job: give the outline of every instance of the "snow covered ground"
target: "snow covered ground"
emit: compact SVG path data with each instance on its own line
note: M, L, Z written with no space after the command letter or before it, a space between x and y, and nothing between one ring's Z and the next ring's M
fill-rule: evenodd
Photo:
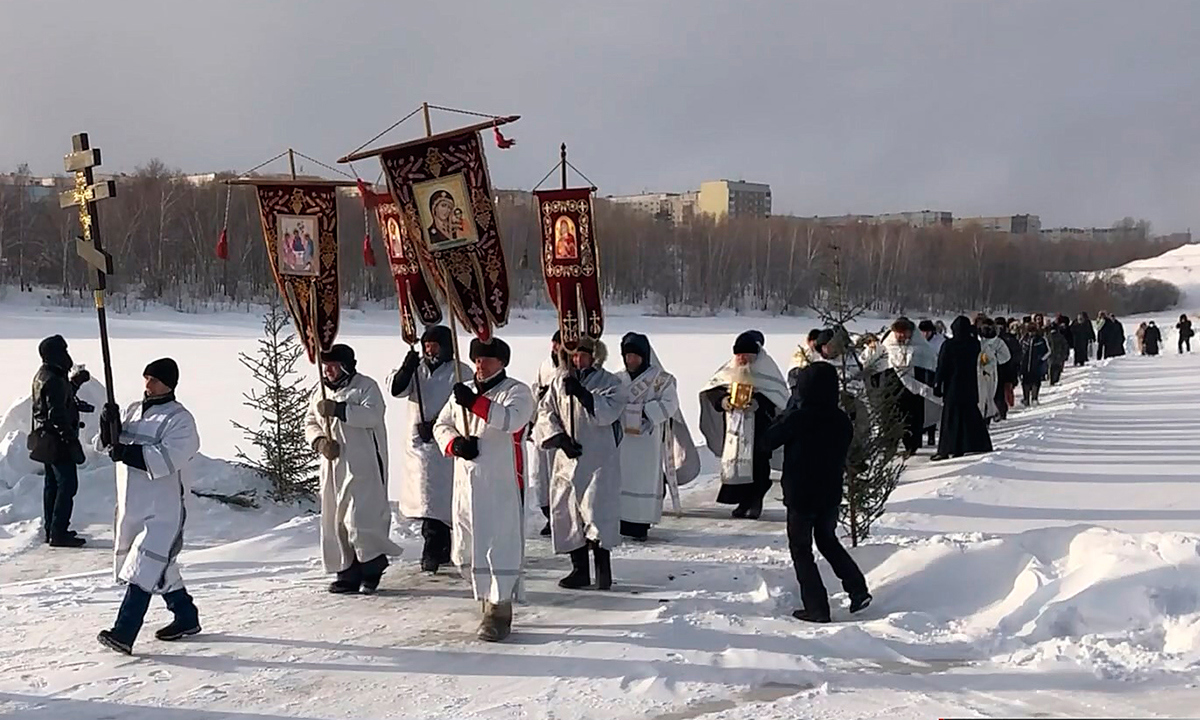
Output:
M518 607L513 642L493 647L474 640L478 608L457 576L420 576L414 566L419 537L404 525L395 534L407 551L374 597L329 597L316 556L316 518L293 506L238 510L204 500L190 527L184 571L201 609L206 633L186 643L161 644L145 633L133 658L118 657L95 644L94 633L110 623L121 595L110 576L112 471L100 457L87 466L77 513L98 547L68 552L39 545L40 486L14 449L0 456L0 717L41 719L466 718L742 719L988 716L1178 716L1193 713L1200 696L1193 682L1200 663L1200 462L1200 360L1172 355L1156 358L1130 357L1068 373L1062 387L1044 391L1042 407L1018 413L995 431L998 453L931 465L925 452L913 462L870 543L852 551L866 573L877 601L858 618L844 613L845 594L834 595L835 624L811 628L789 618L798 601L776 488L762 521L735 521L711 502L716 487L710 474L684 490L685 517L668 517L646 545L626 545L614 552L615 589L608 593L561 591L554 583L567 569L530 522L528 604ZM114 319L117 390L132 400L142 365L155 356L172 354L184 369L179 394L200 421L206 473L221 490L252 480L223 463L239 440L228 419L248 419L238 400L248 381L234 356L253 347L258 321L252 316L146 315ZM811 320L617 318L609 324L612 339L629 328L645 331L680 382L689 421L696 420L695 391L726 354L737 330L759 326L781 364ZM50 331L66 334L78 360L100 369L92 315L0 304L0 343L7 361L0 397L20 401L36 366L35 342ZM357 347L364 372L381 378L403 355L392 314L348 315L341 339ZM550 321L518 318L503 334L516 349L512 375L526 379L542 356ZM0 434L18 435L25 407L18 401ZM147 628L167 618L156 603Z

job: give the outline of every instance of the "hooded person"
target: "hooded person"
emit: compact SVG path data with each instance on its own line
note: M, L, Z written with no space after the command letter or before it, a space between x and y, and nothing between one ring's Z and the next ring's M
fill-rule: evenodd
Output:
M1002 416L996 402L997 390L1000 386L1002 368L1012 361L1011 353L1008 345L1003 338L999 337L994 320L984 317L980 322L978 327L981 350L979 358L978 379L979 407L984 420L989 422Z
M943 401L942 419L937 453L932 459L936 461L971 453L992 452L992 446L988 430L979 407L979 385L978 372L981 350L980 341L975 337L970 320L964 316L960 316L951 323L952 335L943 345L940 353L934 388Z
M403 516L421 521L424 543L420 566L424 572L436 572L438 568L451 562L451 529L454 464L434 442L433 427L437 414L450 397L456 378L470 376L470 367L460 361L455 368L453 341L449 328L438 325L427 328L421 337L422 354L411 349L400 367L390 375L387 385L393 398L407 399L409 432L404 440L404 470L399 489L399 510Z
M716 499L718 503L735 505L732 517L757 519L761 515L764 499L771 486L771 453L756 446L756 429L765 427L788 405L789 395L786 383L777 365L763 347L764 336L755 329L739 334L733 345L733 357L723 365L700 391L700 429L711 452L720 459L721 488ZM820 349L833 343L833 334L823 330L815 345L823 357L829 357Z
M99 632L98 640L107 648L129 655L139 634L153 594L162 595L175 620L155 633L159 640L174 641L201 632L198 611L184 584L176 559L182 548L191 473L191 460L199 451L200 439L193 415L176 399L175 390L179 381L179 368L173 359L165 358L150 363L144 370L145 398L128 406L122 415L116 405L105 405L100 425L112 427L119 417L121 434L116 438L98 438L98 447L108 442L108 452L115 465L116 499L114 571L117 582L127 585L113 628Z
M529 457L529 479L530 493L535 500L546 522L540 533L544 537L550 536L550 488L554 457L556 449L542 449L534 442ZM566 360L562 357L561 332L556 330L551 339L550 354L539 366L535 380L531 386L535 402L539 404L555 379L566 371ZM532 442L539 413L535 409L535 415L525 436Z
M680 405L674 376L663 369L646 336L632 331L622 338L620 347L624 368L616 376L629 387L629 397L621 420L624 436L620 445L621 489L621 534L636 540L645 540L650 526L658 524L662 516L664 478L675 471L673 437L669 431L670 424L679 416Z
M73 362L64 337L55 335L41 341L37 349L42 362L32 381L32 424L27 446L32 461L42 464L44 471L43 502L43 519L44 541L54 547L81 547L87 542L69 529L78 483L77 465L83 464L85 458L80 438L80 412L94 412L95 408L77 398L77 390L91 377L83 368L72 373Z
M470 578L474 597L482 606L482 619L477 633L480 639L491 642L503 641L511 632L514 600L520 596L524 557L524 479L523 434L534 413L534 398L528 386L506 375L512 351L504 341L496 337L485 343L476 338L470 344L469 356L475 368L471 381L454 385L450 401L441 409L434 427L435 441L448 457L454 457L453 540L452 561Z
M400 556L403 552L390 538L391 513L388 498L388 446L385 422L385 399L377 383L357 370L355 353L348 345L336 344L321 355L323 392L315 393L306 416L305 428L307 441L323 458L320 464L321 494L321 543L323 567L327 573L336 573L336 579L327 589L334 594L359 593L370 594L376 591L390 556Z
M1161 332L1155 321L1149 321L1143 339L1144 354L1151 356L1155 356L1159 355L1162 338Z
M906 430L903 438L906 454L913 455L920 447L925 428L936 423L925 419L939 411L932 387L937 365L937 358L931 346L912 321L901 316L892 325L888 334L868 355L863 363L865 371L889 371L884 377L884 381L893 384L898 388L900 412L904 419ZM927 401L935 406L932 412L927 412Z
M606 590L612 586L611 550L621 543L621 459L619 445L624 435L622 421L629 401L628 388L622 379L602 368L607 356L605 345L598 340L583 337L571 357L573 370L555 379L540 404L538 425L534 434L542 448L556 448L550 494L552 541L554 552L571 556L572 572L558 582L562 588L577 589L590 586L589 549L594 557L597 589Z
M1096 335L1095 328L1086 313L1080 313L1071 326L1071 334L1073 345L1074 366L1083 366L1088 362L1091 352L1091 347L1096 341Z
M837 370L829 363L814 363L799 374L796 394L799 400L762 432L761 442L765 449L785 448L781 482L787 514L787 530L789 547L801 593L803 608L794 612L792 616L805 621L823 623L830 621L829 598L812 553L813 543L829 563L850 598L850 612L855 613L867 607L872 600L864 575L836 537L847 459L854 432L851 421L839 405L839 380Z

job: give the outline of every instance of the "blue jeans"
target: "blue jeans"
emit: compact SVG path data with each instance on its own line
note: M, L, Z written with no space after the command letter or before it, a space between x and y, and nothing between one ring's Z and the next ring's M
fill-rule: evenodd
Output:
M141 630L152 595L133 583L127 585L125 596L118 611L117 618L111 632L120 640L132 646ZM175 616L176 621L188 628L198 624L198 611L192 598L184 588L163 595L167 607Z

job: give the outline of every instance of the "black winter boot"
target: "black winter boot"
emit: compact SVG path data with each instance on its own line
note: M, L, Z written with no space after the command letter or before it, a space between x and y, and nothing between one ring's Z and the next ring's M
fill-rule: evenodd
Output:
M594 558L596 577L596 588L599 590L610 590L612 586L611 554L609 550L601 547L598 543L592 543L592 550Z
M558 586L567 589L580 589L591 585L588 546L587 545L571 552L570 557L573 569L571 573L559 581Z
M335 581L328 586L328 591L333 594L346 594L359 592L363 580L362 563L361 565L355 557L350 567L337 573Z
M362 594L374 594L377 590L384 571L389 565L388 557L381 554L375 558L361 565L362 578L361 587Z
M132 647L141 629L152 595L133 584L126 586L126 593L119 608L116 620L111 630L100 631L97 638L102 645L123 654L131 655Z
M192 598L184 588L164 595L164 600L168 608L174 615L174 620L168 625L156 631L155 635L157 639L164 641L172 641L195 635L201 632L197 609Z

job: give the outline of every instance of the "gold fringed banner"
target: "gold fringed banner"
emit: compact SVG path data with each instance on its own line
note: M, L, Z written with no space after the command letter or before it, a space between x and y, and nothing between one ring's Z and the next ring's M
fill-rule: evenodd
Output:
M592 203L592 187L535 191L542 236L542 266L549 294L558 311L562 344L573 351L582 337L601 338L604 327L599 280L599 263Z
M396 286L401 323L401 334L406 343L413 345L418 342L421 334L415 324L418 318L424 326L436 325L442 321L442 314L435 291L424 273L430 259L422 263L417 249L390 194L375 192L360 182L359 190L367 207L374 211L383 236L391 273Z
M334 344L339 329L340 301L338 273L337 218L336 199L337 187L346 183L305 181L301 183L253 182L257 192L264 239L273 274L285 305L291 314L311 362L317 362L317 345L313 336L311 298L316 297L319 346L325 350Z
M400 211L406 234L415 239L422 256L432 259L428 267L452 311L481 340L489 340L495 327L501 327L507 323L510 301L508 275L496 217L491 186L478 128L469 128L460 132L452 131L385 150L379 155L390 192Z

